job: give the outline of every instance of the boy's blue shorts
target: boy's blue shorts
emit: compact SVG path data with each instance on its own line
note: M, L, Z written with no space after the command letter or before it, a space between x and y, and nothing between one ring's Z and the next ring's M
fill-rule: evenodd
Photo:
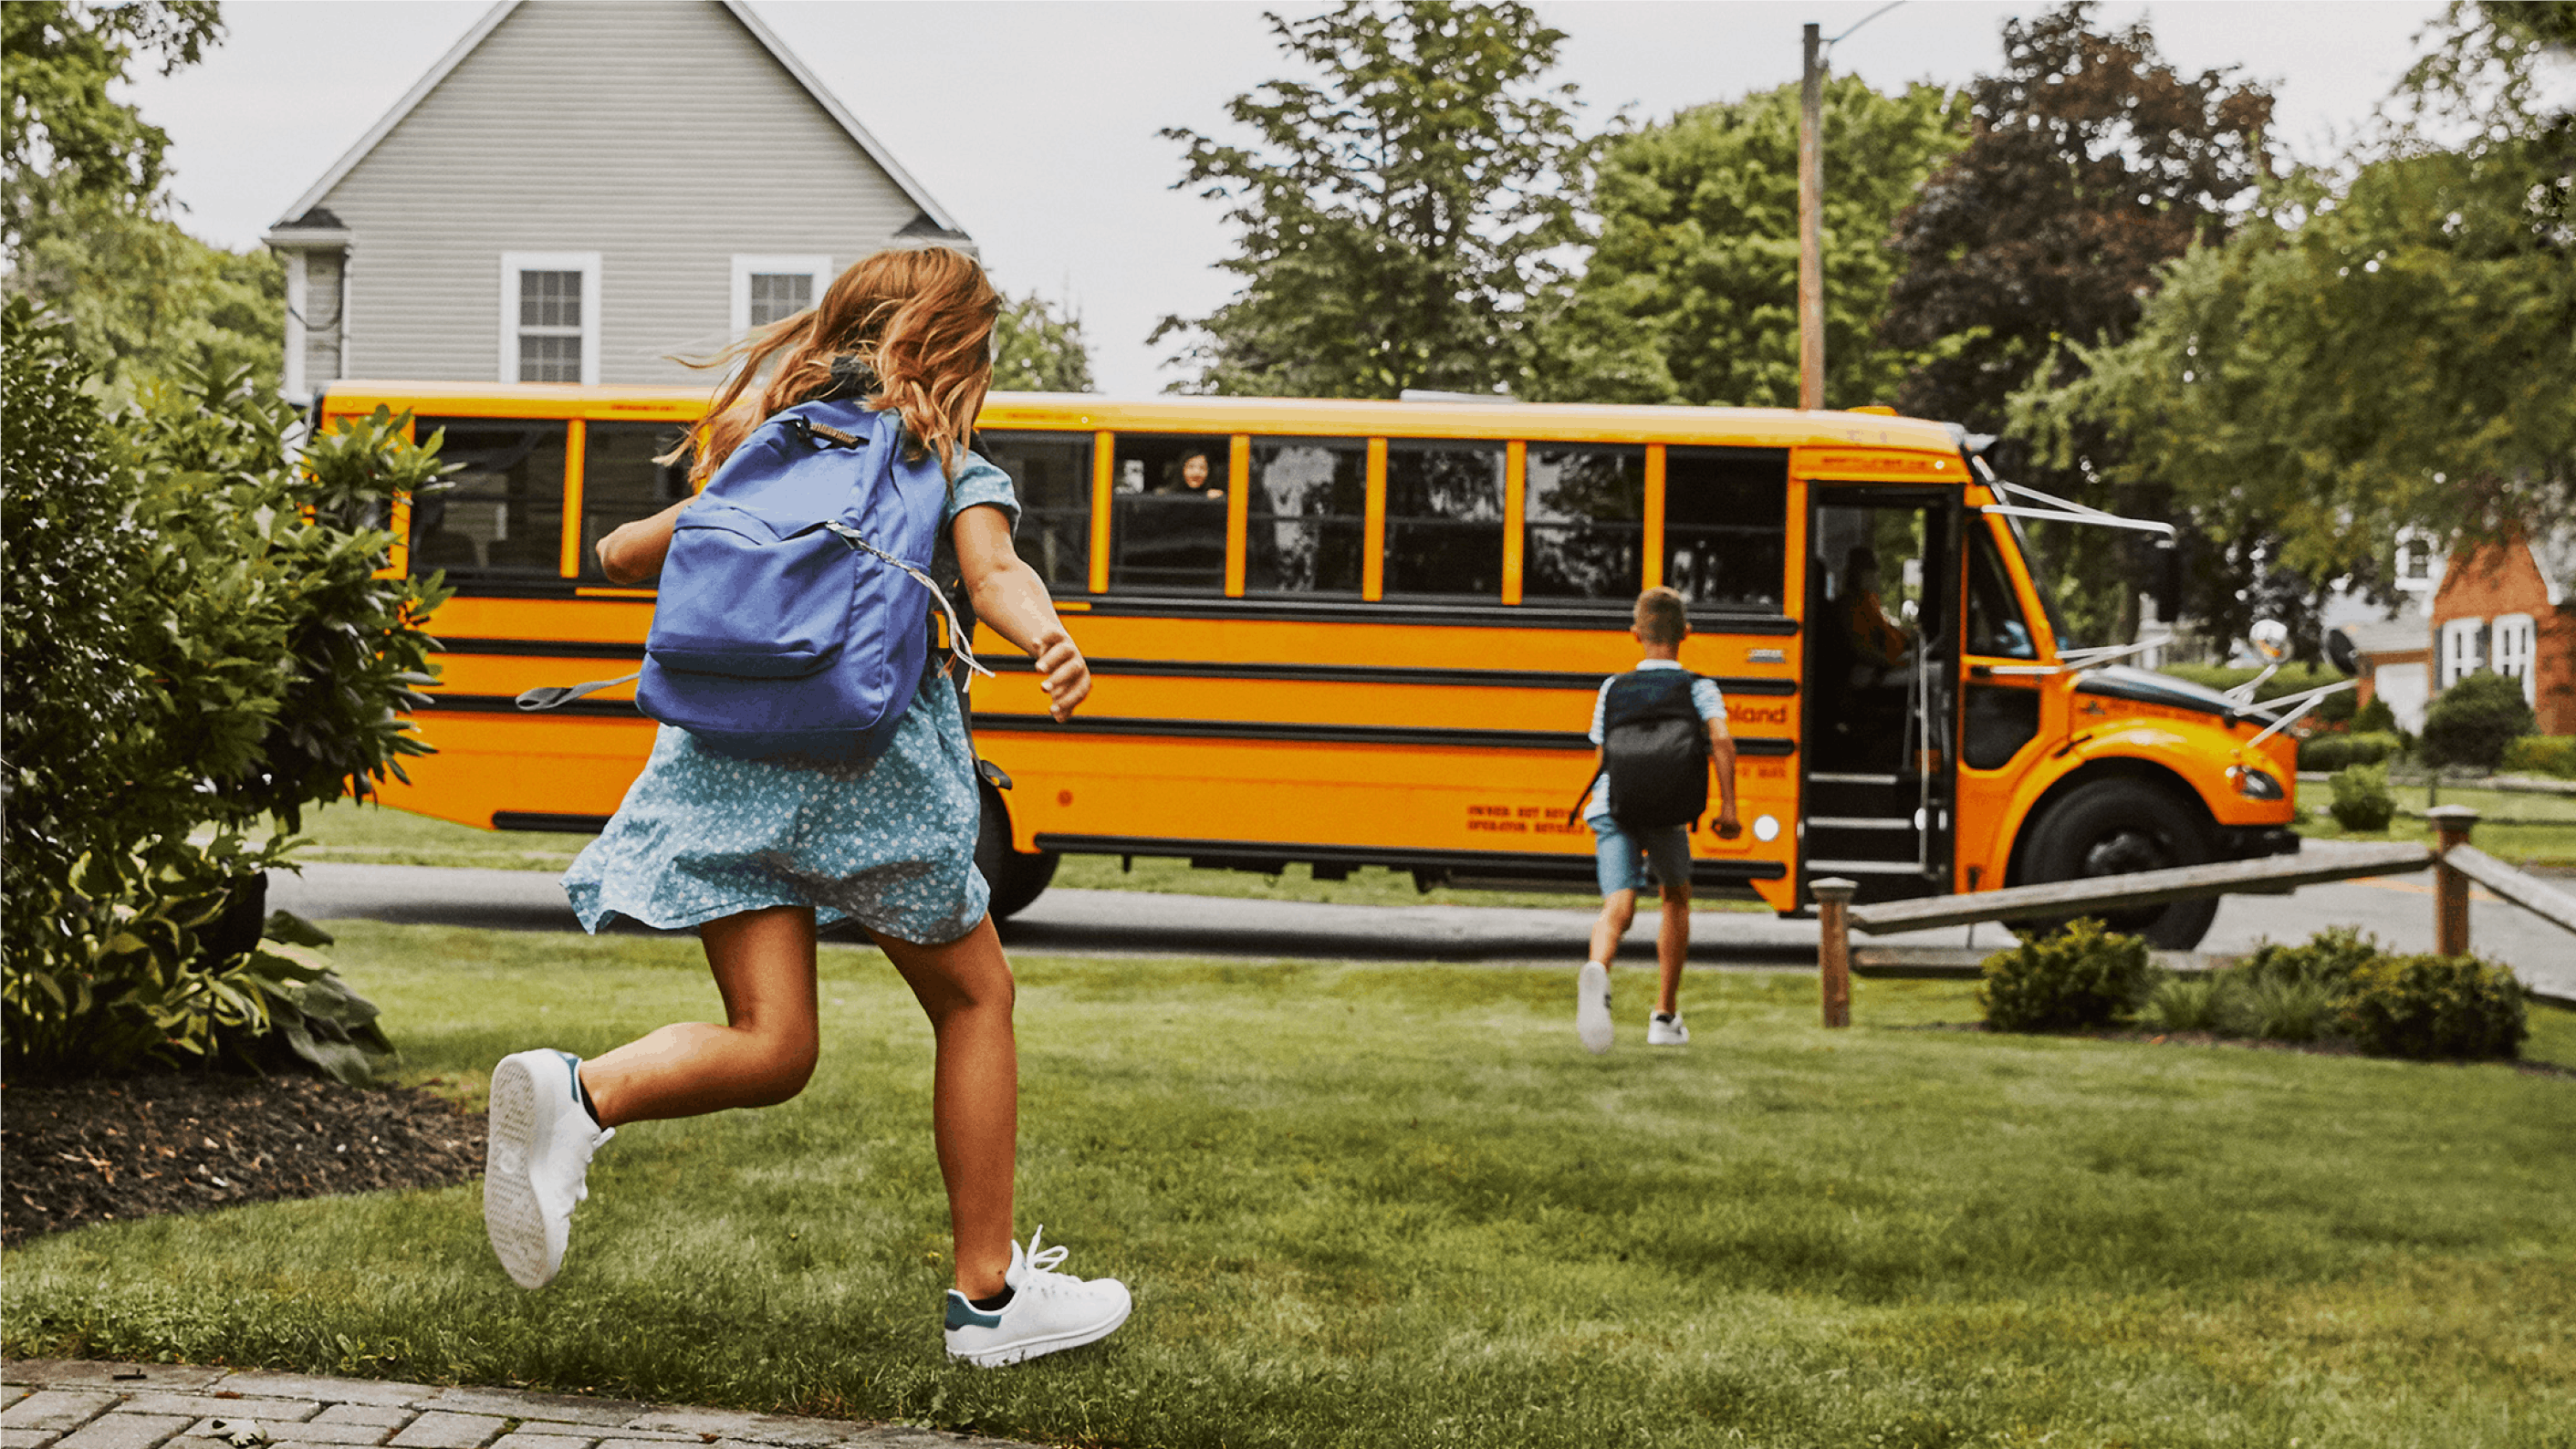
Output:
M1596 833L1596 871L1600 891L1605 897L1620 891L1643 891L1649 887L1648 868L1650 864L1654 881L1687 884L1690 879L1688 830L1678 825L1632 835L1607 816L1593 816L1586 821Z

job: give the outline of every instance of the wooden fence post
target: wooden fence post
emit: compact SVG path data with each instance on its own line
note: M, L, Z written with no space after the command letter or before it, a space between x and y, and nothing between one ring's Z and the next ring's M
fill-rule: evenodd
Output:
M2449 862L2446 854L2455 847L2468 845L2480 812L2471 806L2452 805L2432 807L2426 812L2436 831L2436 849L2443 854L2436 864L2436 953L2445 956L2465 955L2470 951L2469 879Z
M1828 1028L1847 1028L1850 1023L1849 905L1858 887L1855 881L1839 878L1827 878L1810 882L1810 890L1818 904L1820 927L1819 964L1822 1025Z

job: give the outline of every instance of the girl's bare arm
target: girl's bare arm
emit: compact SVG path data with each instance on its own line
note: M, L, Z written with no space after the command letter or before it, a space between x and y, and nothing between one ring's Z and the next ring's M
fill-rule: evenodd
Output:
M1011 543L1008 518L998 507L974 506L957 515L952 531L963 579L977 618L1032 657L1050 702L1050 714L1061 723L1086 699L1090 686L1089 667L1057 615L1044 582L1017 555Z
M613 584L630 585L648 582L660 573L669 549L677 517L696 498L692 496L648 518L624 524L599 541L596 550L604 574Z

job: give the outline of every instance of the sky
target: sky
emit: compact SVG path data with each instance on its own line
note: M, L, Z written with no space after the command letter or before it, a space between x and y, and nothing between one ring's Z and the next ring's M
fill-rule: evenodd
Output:
M1079 310L1102 392L1132 395L1158 391L1179 375L1146 337L1164 315L1204 316L1235 290L1217 264L1233 242L1218 205L1177 189L1183 147L1159 133L1176 126L1227 137L1226 101L1288 71L1258 6L1203 0L953 0L949 3L823 3L753 0L763 20L970 233L999 285L1016 294L1036 290ZM228 39L200 66L130 86L146 118L166 129L183 224L203 239L239 250L257 240L487 10L477 0L227 0ZM1664 0L1558 0L1538 8L1567 37L1556 78L1579 86L1586 130L1623 111L1641 121L1797 80L1804 22L1833 36L1866 19L1833 53L1834 68L1888 89L1921 79L1956 86L2000 61L2000 24L2045 6L1916 0L1870 19L1879 4ZM2414 56L2413 38L2442 8L2435 0L2198 0L2188 3L2102 5L2104 24L2147 18L2167 59L2185 71L2232 67L2274 89L2277 139L2293 156L2321 160L2355 137Z

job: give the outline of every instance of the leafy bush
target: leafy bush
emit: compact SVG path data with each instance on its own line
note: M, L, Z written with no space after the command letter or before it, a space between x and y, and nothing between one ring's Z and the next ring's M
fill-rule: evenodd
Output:
M2413 956L2380 958L2353 972L2340 1011L2339 1027L2369 1054L2418 1058L2490 1059L2515 1057L2527 1032L2525 991L2508 968L2469 957Z
M292 940L263 946L254 908L242 930L221 927L253 906L250 882L288 858L303 806L371 788L423 748L397 712L419 704L432 644L419 627L444 590L376 576L392 536L365 523L386 510L394 490L435 486L435 451L403 443L387 418L310 451L308 469L289 465L281 432L293 413L238 372L148 389L141 410L105 415L65 331L16 298L1 311L0 562L10 585L0 603L0 783L7 795L0 877L7 960L0 986L0 1044L12 1071L127 1070L143 1061L255 1055L255 1040L288 1029L310 999L326 1020L353 1013L321 1001L338 990Z
M2383 958L2377 939L2350 925L2324 928L2302 944L2262 943L2234 972L2253 980L2320 982L2339 992L2361 968Z
M2148 998L2161 975L2143 938L2107 932L2098 920L2078 919L2061 932L2024 941L2015 949L1995 954L1984 963L1978 1001L1990 1028L2009 1031L2069 1030L2106 1026L2132 1013Z
M2329 781L2331 795L2329 810L2336 823L2346 830L2360 832L2385 831L2395 814L2396 803L2388 787L2386 765L2373 763L2352 765L2335 773Z
M2192 976L2171 976L2157 984L2140 1010L2138 1024L2150 1030L2162 1032L2217 1031L2221 1024L2221 981L2215 973Z
M2385 699L2374 694L2368 703L2358 707L2348 726L2353 733L2382 733L2404 737L2397 721Z
M2456 681L2437 696L2428 710L2420 747L2425 763L2436 767L2458 765L2491 772L2501 764L2506 750L2515 739L2535 732L2537 721L2519 679L2482 670Z
M2509 742L2502 759L2502 767L2506 772L2551 775L2576 779L2576 735L2545 736L2526 735Z
M2343 997L2335 984L2322 979L2233 973L2218 985L2216 1008L2220 1031L2225 1035L2294 1042L2312 1042L2336 1034Z
M2300 770L2336 771L2350 766L2380 764L2401 753L2403 741L2394 733L2356 731L2351 733L2321 734L2300 740L2297 751L2297 763Z

